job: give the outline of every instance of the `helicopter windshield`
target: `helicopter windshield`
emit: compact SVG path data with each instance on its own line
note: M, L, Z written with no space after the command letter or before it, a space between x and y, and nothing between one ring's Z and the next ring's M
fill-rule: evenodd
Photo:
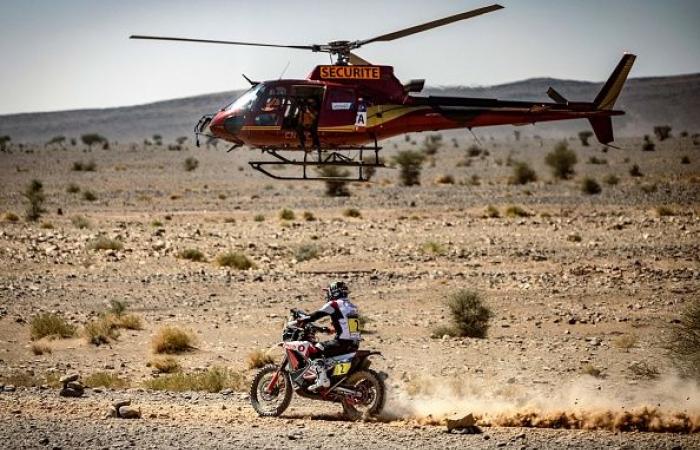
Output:
M244 110L249 110L252 104L256 99L263 85L259 84L246 92L225 108L225 111Z

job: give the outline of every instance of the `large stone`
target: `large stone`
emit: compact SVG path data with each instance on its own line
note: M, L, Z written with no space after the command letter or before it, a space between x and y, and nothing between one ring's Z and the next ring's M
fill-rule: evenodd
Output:
M66 387L65 387L60 390L59 395L63 397L71 397L75 398L80 397L82 396L84 391L82 390L77 390L72 388Z
M480 431L476 424L473 414L469 413L469 414L462 416L457 415L447 418L446 420L447 432L457 432L473 434L479 433Z
M118 413L119 417L126 419L136 419L141 417L141 410L130 406L123 406L118 409Z
M84 387L80 382L76 381L72 381L65 384L64 387L76 390L77 391L84 391Z
M62 376L59 380L59 382L65 386L67 383L77 381L79 377L79 374L75 373L71 374L69 374Z
M129 399L125 399L121 400L118 400L113 402L112 406L117 410L123 406L127 406L131 405L131 400Z

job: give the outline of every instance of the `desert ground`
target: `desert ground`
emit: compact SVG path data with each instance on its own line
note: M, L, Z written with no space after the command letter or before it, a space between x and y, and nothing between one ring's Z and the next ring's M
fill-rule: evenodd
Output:
M351 197L326 197L323 182L279 182L252 171L246 162L261 155L253 150L195 149L190 143L177 151L154 145L111 143L108 150L77 145L13 145L0 156L0 340L0 438L5 448L232 448L501 448L700 448L700 390L692 381L679 379L666 350L671 330L685 305L700 295L700 147L680 135L656 143L656 151L642 151L642 138L621 138L616 149L568 141L578 158L573 179L555 181L543 159L557 142L549 139L491 139L483 132L479 144L468 134L446 136L433 161L424 163L420 186L400 187L397 168L380 170L370 183L349 185ZM366 321L363 347L382 351L372 366L388 374L389 398L382 419L362 422L345 422L339 405L295 399L281 418L259 419L248 403L249 353L274 347L290 307L312 310L322 304L321 288L336 279L345 279ZM223 367L240 377L222 392L153 390L147 383L154 379L152 338L166 324L192 331L196 348L173 357L187 374ZM476 290L493 313L485 339L431 335L436 327L450 324L445 298L461 289ZM93 345L81 334L85 324L103 314L116 299L143 321L141 329L124 329L103 345ZM32 318L47 311L59 314L78 330L73 338L31 340ZM41 180L46 195L45 212L37 222L25 221L23 191L33 178ZM83 379L109 379L107 386L89 386L81 398L59 397L56 378L74 372ZM471 413L479 419L480 434L446 433L443 417ZM245 271L216 265L217 256L229 251L243 252L256 266ZM126 398L143 413L139 419L105 418L109 405ZM529 162L539 180L523 185L508 184L514 161ZM422 134L389 142L383 151L388 161L398 150L421 147ZM626 424L640 415L650 416L651 432L630 431ZM579 187L584 176L595 177L603 192L587 196ZM90 249L98 235L121 242L121 249ZM179 257L186 248L201 251L202 262ZM95 162L95 171L73 171L74 162ZM469 157L466 149L475 143L488 152ZM187 157L199 160L195 170L182 168ZM293 210L294 220L280 219L281 209ZM620 179L615 186L602 181L611 173ZM347 208L357 208L361 217L346 217ZM526 214L506 214L511 206L519 206ZM497 208L499 217L487 217L487 206ZM629 175L635 163L643 176Z

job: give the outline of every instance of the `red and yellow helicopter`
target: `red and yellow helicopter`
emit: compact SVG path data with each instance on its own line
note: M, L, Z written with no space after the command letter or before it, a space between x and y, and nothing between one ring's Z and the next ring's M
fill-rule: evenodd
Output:
M256 82L244 76L253 87L216 114L203 116L195 127L195 133L220 139L233 143L232 149L245 145L271 155L275 159L248 163L255 169L273 178L299 180L328 179L307 174L307 168L333 165L354 168L357 172L357 177L341 179L351 181L367 181L367 168L385 167L379 157L379 141L406 133L511 124L516 125L533 124L537 122L587 118L599 142L606 145L613 141L612 116L625 114L614 106L635 60L635 55L625 54L593 102L570 102L551 87L547 93L553 102L531 102L476 98L414 95L422 91L425 80L412 80L404 84L397 79L391 66L374 65L355 54L355 50L370 43L391 41L445 25L502 9L501 5L495 4L363 40L349 41L335 41L320 45L287 45L156 36L132 35L131 39L142 39L285 48L328 53L336 57L334 65L318 65L305 80L280 80ZM301 167L300 176L284 176L270 172L266 167L281 164ZM291 159L294 152L301 153L303 160Z

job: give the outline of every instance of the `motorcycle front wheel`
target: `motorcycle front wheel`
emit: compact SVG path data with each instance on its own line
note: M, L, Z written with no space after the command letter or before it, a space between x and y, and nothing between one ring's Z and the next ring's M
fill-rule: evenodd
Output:
M253 407L259 416L268 417L276 417L282 414L287 408L291 402L293 391L290 378L288 373L284 371L281 372L274 387L268 393L268 387L278 369L277 365L266 365L256 373L251 384L250 391L250 400Z
M383 408L385 399L385 386L383 381L375 371L370 369L366 370L361 370L350 375L343 385L359 392L360 397L343 397L342 402L343 409L347 418L355 421L371 417L380 414Z

